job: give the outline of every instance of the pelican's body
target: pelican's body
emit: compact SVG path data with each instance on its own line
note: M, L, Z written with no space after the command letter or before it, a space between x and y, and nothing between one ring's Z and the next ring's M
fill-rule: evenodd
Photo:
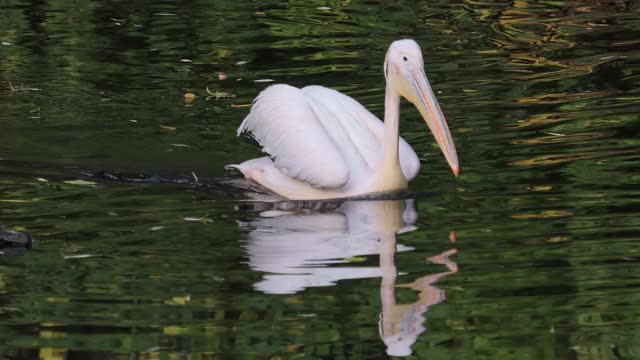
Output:
M392 43L385 61L385 76L387 80L385 103L385 119L384 124L355 100L334 90L319 86L311 86L300 89L286 85L273 85L261 92L254 102L250 113L239 127L238 134L250 133L270 156L250 160L238 165L228 166L240 170L246 178L254 181L273 192L286 198L299 200L339 198L403 190L419 171L420 163L416 153L399 135L399 104L401 95L417 106L428 124L454 172L458 174L458 160L448 127L424 73L422 55L419 46L413 40L403 40Z

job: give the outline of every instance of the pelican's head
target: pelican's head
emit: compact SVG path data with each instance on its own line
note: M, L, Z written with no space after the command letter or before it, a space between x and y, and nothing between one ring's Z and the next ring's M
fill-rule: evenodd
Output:
M424 71L424 63L420 47L414 40L406 39L393 42L386 55L384 67L385 75L388 86L398 95L403 97L416 106L435 138L449 165L457 177L459 170L459 165L455 146L446 121Z

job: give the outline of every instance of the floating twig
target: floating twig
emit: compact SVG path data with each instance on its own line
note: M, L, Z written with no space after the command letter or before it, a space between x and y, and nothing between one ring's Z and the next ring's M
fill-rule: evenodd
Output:
M217 100L221 98L232 98L236 96L234 95L229 93L217 91L216 92L212 92L207 86L206 88L206 92L211 96L209 96L206 98L207 102L210 98L214 97L216 101Z
M30 87L25 87L23 83L22 85L22 82L20 86L14 86L11 81L8 81L9 89L11 94L15 92L22 91L39 91L42 89Z
M184 221L191 222L204 222L208 217L209 213L207 212L204 216L199 218L193 217L178 217Z

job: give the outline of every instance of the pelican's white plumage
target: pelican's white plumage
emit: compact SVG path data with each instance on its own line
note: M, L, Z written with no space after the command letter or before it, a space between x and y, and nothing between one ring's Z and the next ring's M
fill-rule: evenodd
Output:
M268 87L256 99L250 113L239 127L238 136L248 132L261 145L264 152L270 155L274 166L284 174L312 186L326 189L343 187L357 182L370 175L381 153L384 127L383 123L355 100L337 91L319 86L311 86L300 89L287 85L279 84ZM400 159L403 172L408 181L413 179L418 172L420 165L417 155L405 140L400 140Z
M256 99L249 114L238 128L238 136L248 132L269 156L247 161L238 165L228 165L241 171L246 178L253 180L277 194L290 199L320 199L344 197L404 189L409 181L417 175L420 167L419 159L411 147L398 134L399 98L403 96L416 105L432 130L449 163L457 174L457 155L446 123L424 73L421 50L413 40L402 40L392 43L385 61L385 74L387 81L385 104L385 123L383 123L354 99L337 91L319 86L310 86L300 89L284 84L273 85L262 91Z

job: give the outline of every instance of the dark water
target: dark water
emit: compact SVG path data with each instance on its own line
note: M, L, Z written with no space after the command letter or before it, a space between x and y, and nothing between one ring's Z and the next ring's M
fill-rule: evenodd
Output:
M35 247L17 256L0 255L0 353L3 358L81 359L386 358L391 354L433 359L640 359L640 121L640 5L635 1L399 1L115 1L0 0L0 227L33 233ZM225 178L224 165L260 155L252 143L234 137L253 97L272 80L297 85L322 84L348 93L381 117L384 91L382 61L389 42L403 37L415 38L424 48L427 72L452 129L461 163L461 177L454 178L415 109L403 107L401 132L421 157L423 169L409 189L417 195L402 200L267 204L244 202L242 194L219 183ZM82 175L102 170L186 180L172 183L134 182ZM186 92L198 97L185 104ZM193 185L193 172L203 185Z

